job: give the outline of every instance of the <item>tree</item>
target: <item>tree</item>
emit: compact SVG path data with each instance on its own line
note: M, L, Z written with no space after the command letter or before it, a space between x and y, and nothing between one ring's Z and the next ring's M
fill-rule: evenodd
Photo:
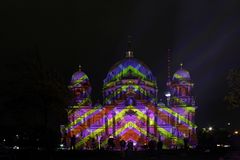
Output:
M10 116L15 118L16 122L21 128L25 128L31 126L38 126L36 130L42 127L43 136L45 139L44 143L47 148L50 148L52 145L57 143L56 139L59 139L60 125L67 123L67 117L66 108L72 96L65 83L62 77L55 71L44 66L38 53L39 52L34 52L33 56L27 55L25 53L25 56L21 55L21 60L19 59L13 62L7 70L8 74L6 80L2 83L1 98L1 110L3 114L10 111L17 112L17 114ZM40 118L35 118L34 115L38 116Z
M44 120L45 135L46 147L48 148L52 148L55 143L56 146L56 140L58 139L59 141L59 134L60 128L59 128L61 124L65 124L67 121L67 115L66 110L65 110L68 105L70 100L72 99L72 95L67 86L64 82L63 78L55 71L47 69L43 66L40 57L36 54L35 61L35 62L29 65L29 75L32 75L29 79L30 82L32 82L32 88L34 92L39 99L39 106L41 109Z
M228 85L228 90L229 88L227 95L225 97L225 101L230 105L232 109L237 108L239 108L240 106L240 68L236 68L238 69L233 69L229 71L229 73L227 77Z

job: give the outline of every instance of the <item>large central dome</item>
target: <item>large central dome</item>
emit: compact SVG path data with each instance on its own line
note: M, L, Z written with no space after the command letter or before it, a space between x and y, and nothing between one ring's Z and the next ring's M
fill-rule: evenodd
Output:
M126 58L123 59L114 64L111 68L107 75L106 79L104 80L104 84L114 81L122 79L140 79L149 81L156 82L156 78L153 75L149 67L141 61L135 58L132 57L134 56L130 53L129 55L128 52Z

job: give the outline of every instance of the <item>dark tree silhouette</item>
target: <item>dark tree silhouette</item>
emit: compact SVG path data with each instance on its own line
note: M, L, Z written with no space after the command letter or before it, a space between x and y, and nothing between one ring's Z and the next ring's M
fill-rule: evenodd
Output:
M8 73L3 83L6 84L2 87L1 94L1 113L14 112L18 113L12 116L16 122L17 126L15 127L26 128L32 126L36 127L42 131L42 136L44 140L45 147L50 148L54 145L58 143L57 141L59 138L60 130L59 128L61 124L65 124L67 120L67 114L65 110L72 96L67 87L62 77L54 70L44 66L38 53L39 52L34 51L35 53L26 54L21 56L21 60L13 60L12 64L8 64L6 68Z
M57 73L57 72L47 70L41 65L41 61L37 57L35 65L32 65L32 72L33 78L31 81L34 81L33 88L39 97L41 103L39 107L43 110L42 111L44 119L44 125L46 130L45 134L46 142L52 142L49 140L54 139L54 138L59 132L59 127L61 124L65 124L67 120L67 117L65 109L68 104L70 99L71 99L71 95L62 78ZM51 146L52 143L47 145L47 147ZM52 135L53 137L50 136Z
M226 96L225 97L225 101L229 104L232 109L237 108L239 108L240 106L240 68L236 68L238 69L234 69L230 70L230 71L227 77L228 85L229 90Z

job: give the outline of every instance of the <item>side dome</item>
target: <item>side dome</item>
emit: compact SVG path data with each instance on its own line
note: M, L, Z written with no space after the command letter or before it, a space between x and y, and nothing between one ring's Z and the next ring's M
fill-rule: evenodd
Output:
M139 79L151 81L156 82L156 78L153 75L149 67L141 61L135 58L131 57L127 57L113 65L108 73L106 79L105 77L104 84L105 84L109 82L127 78Z
M180 80L178 81L185 80L191 80L190 74L189 71L188 71L184 69L183 68L183 64L180 64L181 68L175 72L173 76L173 80Z
M87 92L90 93L91 91L91 87L89 79L87 75L81 70L81 66L79 66L79 71L76 72L72 75L70 85L69 87L70 89L75 88L88 88Z
M75 72L72 76L71 80L71 84L79 84L84 83L89 81L89 79L87 75L83 72L82 71L79 71Z
M69 87L70 90L72 91L74 98L73 98L71 103L77 106L88 106L92 104L90 95L92 90L88 76L81 70L81 66L79 66L79 71L75 72L72 76L71 81Z

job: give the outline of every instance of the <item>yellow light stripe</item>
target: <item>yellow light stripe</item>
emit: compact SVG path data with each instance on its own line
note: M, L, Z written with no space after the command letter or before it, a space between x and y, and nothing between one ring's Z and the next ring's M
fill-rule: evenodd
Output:
M66 129L70 129L71 127L84 119L84 118L89 116L95 112L99 111L98 110L98 106L94 107L94 108L89 110L89 111L82 115L78 118L69 124L66 128Z
M84 76L77 80L71 85L69 87L71 88L75 86L77 84L81 83L83 80L88 79L87 75L84 75Z
M130 86L128 85L124 86L126 85L123 86L116 90L116 93L119 94L120 92L124 90L128 87ZM108 101L115 96L113 95L115 94L113 94L109 95L109 96L105 98L105 104L107 100Z
M165 107L161 108L161 109L167 112L177 118L178 116L179 118L179 119L187 124L192 128L197 128L196 124L193 123L183 116L169 108Z
M178 139L178 141L181 141L181 139L180 139L172 134L172 133L169 132L155 123L153 119L149 117L150 124L151 123L157 125L157 131L162 135L166 135L163 137L170 137ZM147 118L147 116L138 109L136 108L134 108L133 111L136 111L139 116L143 118L144 118L145 121Z
M190 125L191 128L197 128L196 124L193 123L187 119L185 117L174 111L169 108L163 107L160 108L164 110L175 117L177 117L178 116L180 120ZM143 93L144 89L142 87L138 86L139 87L134 86L137 90L138 88L140 92ZM155 102L155 98L151 98L154 100Z
M88 139L89 137L98 135L99 133L103 132L105 128L105 124L103 124L103 125L90 134L82 139L81 141L76 144L76 147L78 147L85 143ZM123 115L128 111L124 109L122 111L118 113L115 117L115 119L118 119L122 117L123 119ZM109 118L107 122L109 127L111 127L113 124L113 116L110 120Z

